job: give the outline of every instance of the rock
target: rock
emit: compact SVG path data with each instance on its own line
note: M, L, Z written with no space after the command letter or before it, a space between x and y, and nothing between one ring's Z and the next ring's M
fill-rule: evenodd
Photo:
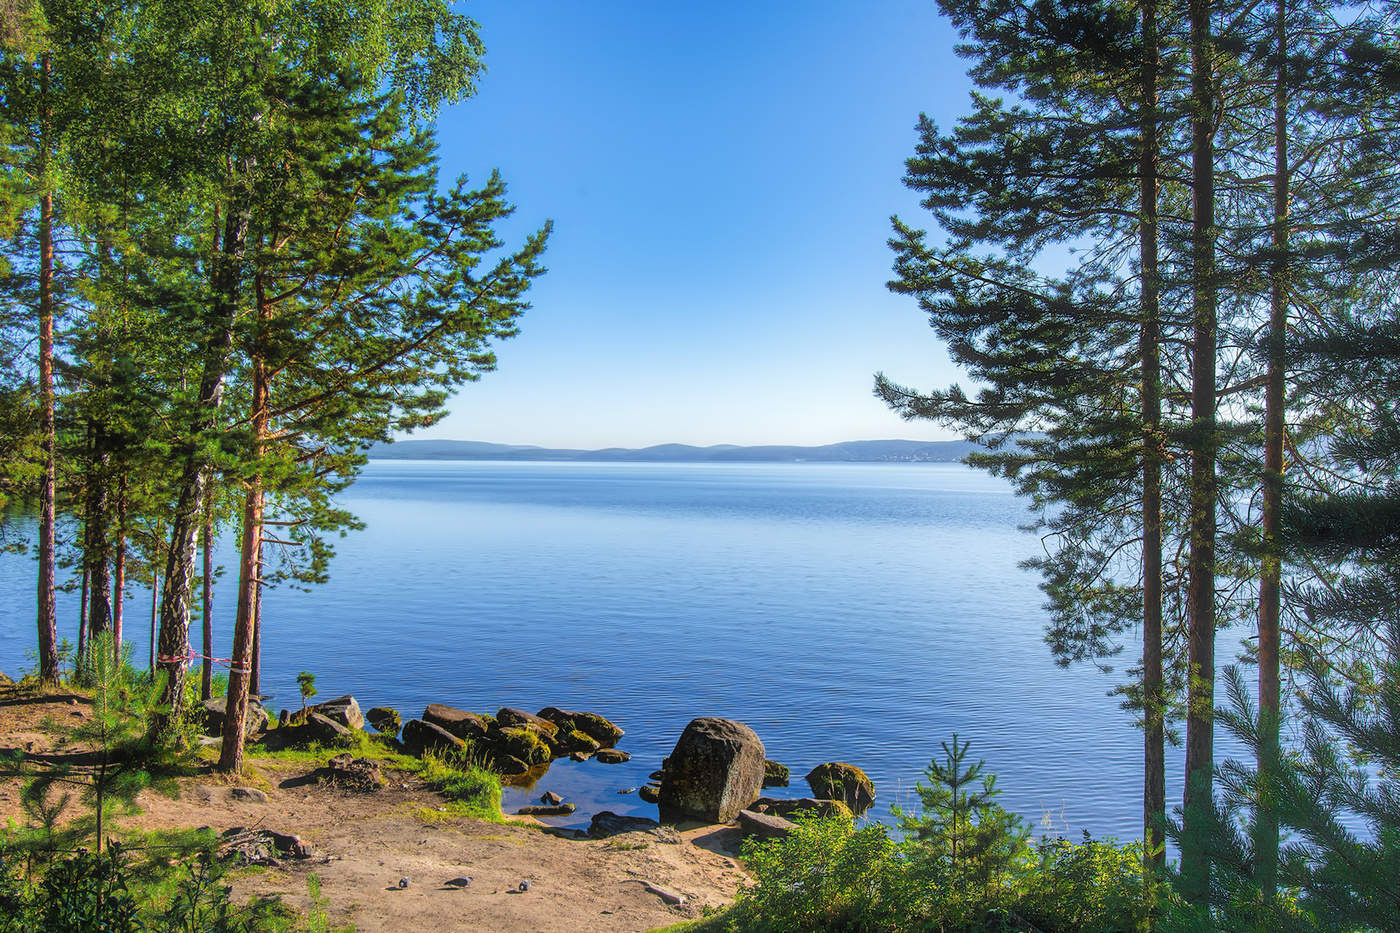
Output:
M414 719L404 724L402 732L402 741L411 754L421 757L427 752L457 751L464 748L464 741L435 723Z
M595 754L596 760L602 763L611 764L617 764L624 763L630 760L630 754L624 751L612 748L604 748L598 750Z
M377 790L386 784L379 762L364 758L354 758L348 752L334 757L328 762L326 779L335 785L355 790L366 791Z
M256 788L242 787L235 787L230 789L230 796L234 799L247 802L264 803L268 803L268 797L266 793Z
M242 827L232 827L222 833L221 855L239 857L245 862L255 864L277 864L277 858L306 859L312 857L312 849L297 836L264 829L249 829Z
M367 711L366 718L374 729L379 733L391 736L397 736L402 724L400 713L396 709L387 707L373 707Z
M365 718L356 700L351 695L345 695L307 708L309 712L317 713L351 730L362 729L365 723Z
M539 711L538 717L549 721L557 726L561 732L579 731L593 739L601 747L612 747L624 736L624 731L605 718L595 713L568 711L553 707L547 707Z
M577 807L571 803L562 803L564 804L546 806L540 805L529 805L520 808L516 811L517 815L534 816L565 816L574 813Z
M440 728L459 739L473 740L485 737L490 726L486 718L476 714L441 704L431 703L424 710L422 720Z
M685 898L680 894L669 889L647 882L643 882L644 889L649 892L657 896L666 903L673 906L679 906L684 904Z
M730 821L758 796L762 784L765 756L762 742L749 726L730 720L702 716L691 721L682 734L668 760L661 786L660 803L664 816L669 813L715 823Z
M640 788L638 792L640 799L646 802L655 804L659 802L661 789L659 784L647 784Z
M227 697L212 697L199 704L204 720L204 729L207 735L221 736L226 715L225 706ZM244 724L244 734L246 738L251 738L265 731L270 721L267 713L256 701L249 698Z
M750 810L741 810L738 815L738 820L742 833L746 836L755 836L761 839L776 839L785 837L794 829L795 824L783 817L772 814L755 812Z
M577 762L583 762L589 760L592 756L592 752L578 751L574 751L569 754L570 759Z
M747 807L751 811L776 815L789 819L812 815L821 816L840 816L853 820L854 815L848 806L842 801L816 798L782 799L767 797L760 797Z
M547 791L540 798L541 803L552 806L563 803L563 798L555 792Z
M658 770L650 773L648 777L648 781L659 782L664 778L664 771Z
M286 728L290 723L291 718L289 710L285 709L281 709L278 715L278 728Z
M596 740L578 729L567 732L561 730L555 735L554 746L561 754L566 753L571 755L580 752L590 755L598 750L600 746Z
M637 787L631 787L629 788L622 788L617 790L617 794L624 795L631 794L637 792Z
M318 712L308 711L305 722L299 729L307 741L330 746L348 746L354 743L353 732L349 727Z
M876 796L872 782L860 768L843 762L829 762L817 766L805 777L816 798L843 800L857 815L869 808Z
M530 766L549 762L553 756L549 746L535 730L524 727L503 728L489 736L490 747L494 756L504 755L518 759Z
M601 811L593 816L587 835L593 838L602 838L628 832L652 830L658 828L660 824L654 820L642 817L624 816L608 811Z
M789 785L790 771L788 767L772 760L765 760L762 788L780 786L785 787Z
M554 738L559 728L551 721L518 709L505 707L499 710L496 716L497 723L504 729L508 727L529 727L542 734Z
M2 672L0 672L0 686L6 687L10 687L14 686L14 681L9 676Z

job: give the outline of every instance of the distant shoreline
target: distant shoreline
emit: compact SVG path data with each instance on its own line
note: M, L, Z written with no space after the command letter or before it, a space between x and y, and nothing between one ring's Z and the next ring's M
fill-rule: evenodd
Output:
M931 441L889 440L855 441L812 447L785 445L744 446L718 445L705 447L677 444L666 444L637 449L611 448L596 450L567 449L468 441L410 439L388 444L378 444L369 451L370 460L464 460L487 461L602 462L750 463L765 462L847 462L944 463L959 462L979 447L968 441Z

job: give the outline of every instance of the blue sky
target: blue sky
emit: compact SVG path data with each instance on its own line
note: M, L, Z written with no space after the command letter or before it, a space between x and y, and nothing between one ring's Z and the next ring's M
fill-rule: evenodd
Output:
M552 217L556 229L520 335L498 347L499 369L458 393L444 422L419 436L577 447L640 446L657 443L818 444L852 439L949 436L932 424L904 424L870 394L875 370L918 386L945 385L956 377L916 305L885 290L892 255L885 244L892 212L924 225L915 197L899 183L921 110L948 126L967 105L966 65L952 53L955 37L930 0L675 3L479 0L464 8L480 23L489 67L476 97L443 111L438 124L445 174L480 177L499 166L517 208L512 237Z

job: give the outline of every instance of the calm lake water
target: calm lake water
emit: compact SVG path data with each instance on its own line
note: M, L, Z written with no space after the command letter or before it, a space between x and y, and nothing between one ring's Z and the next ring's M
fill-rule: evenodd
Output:
M264 595L264 686L272 708L297 706L296 672L313 670L322 698L352 692L363 706L390 705L413 717L431 700L486 713L506 704L532 711L546 705L598 711L625 728L629 765L558 762L533 790L510 793L507 809L552 788L580 805L566 825L584 825L599 808L655 816L655 808L617 790L643 785L691 718L704 715L738 719L756 729L771 757L792 767L791 797L808 793L801 776L822 761L846 760L868 771L880 795L869 817L889 821L889 804L914 805L913 786L942 742L957 732L998 776L1004 804L1047 829L1131 838L1140 834L1141 735L1108 692L1115 680L1090 668L1058 669L1041 637L1045 618L1035 576L1016 567L1040 545L1017 527L1027 514L1005 483L957 464L622 464L374 461L342 501L368 524L339 543L330 583L309 593L280 588ZM3 554L0 566L0 667L13 675L33 644L33 560ZM146 658L149 593L137 590L126 605L137 659ZM234 584L225 579L216 595L217 654L228 656ZM77 598L66 594L60 605L62 635L76 639Z

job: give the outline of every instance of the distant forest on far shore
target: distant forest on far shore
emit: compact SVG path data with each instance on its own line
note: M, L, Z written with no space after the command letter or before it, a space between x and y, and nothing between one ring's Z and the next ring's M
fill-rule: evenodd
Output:
M723 445L700 447L681 444L662 444L639 449L611 448L596 450L561 449L470 441L440 440L404 440L389 444L377 444L369 452L370 459L435 460L595 461L689 462L957 462L979 447L965 440L927 442L904 440L853 441L813 447L782 445L745 446Z

